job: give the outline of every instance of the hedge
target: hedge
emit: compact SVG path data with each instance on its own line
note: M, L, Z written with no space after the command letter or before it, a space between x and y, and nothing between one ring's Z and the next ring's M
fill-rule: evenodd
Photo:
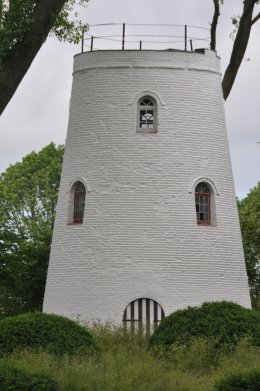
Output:
M199 307L189 307L183 310L178 310L162 320L160 324L150 339L150 345L170 345L174 343L183 345L187 345L192 338L197 337L204 337L214 339L217 346L221 345L225 345L233 348L241 338L248 337L255 346L260 346L260 312L244 308L237 304L230 302L223 301L221 302L215 302L205 303Z
M256 369L256 370L234 374L227 376L215 384L214 389L216 391L259 391L260 389L260 369Z
M0 365L0 390L3 391L58 391L58 386L56 382L52 379L44 375L38 374L30 375L21 370L13 367L7 367Z
M23 348L30 348L46 350L47 352L60 355L65 354L73 354L77 352L91 353L98 350L97 344L88 330L73 321L61 316L41 313L29 313L5 318L0 321L0 354L10 353L15 350Z

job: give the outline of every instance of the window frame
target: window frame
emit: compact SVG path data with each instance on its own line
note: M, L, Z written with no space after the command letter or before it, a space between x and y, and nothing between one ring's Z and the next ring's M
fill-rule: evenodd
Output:
M138 100L137 107L137 123L136 132L139 133L157 133L158 131L158 108L155 98L149 95L144 95ZM140 124L141 110L152 111L153 111L153 126L152 128L146 127L141 127ZM152 104L152 106L146 105L141 105L141 102L146 99L147 99L151 100Z
M211 190L207 183L205 182L200 182L196 185L195 192L195 209L196 213L197 225L211 226ZM197 206L196 197L207 197L208 199L208 204L202 204L203 206L207 205L208 206L207 210L208 208L207 215L208 213L208 220L202 220L198 219L198 214L200 214L200 212L197 212ZM196 191L197 187L202 183L206 185L208 189L208 192L200 192ZM207 213L205 212L203 211L202 214ZM198 204L200 204L199 202Z

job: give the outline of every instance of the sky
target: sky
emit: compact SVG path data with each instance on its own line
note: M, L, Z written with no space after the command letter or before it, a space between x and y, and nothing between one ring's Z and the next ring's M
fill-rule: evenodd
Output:
M72 79L73 56L81 51L80 45L73 45L59 42L51 36L42 47L11 101L0 118L0 172L4 171L9 165L14 163L33 150L38 151L52 141L58 144L64 144L66 135ZM260 21L253 28L245 57L230 96L225 103L226 120L236 192L238 198L243 198L260 180L260 143L260 105L260 80L259 76L260 62ZM82 21L90 25L106 23L115 23L170 24L199 26L209 28L213 13L213 0L90 0L87 8L77 10ZM226 0L221 8L217 34L217 51L221 59L222 73L227 66L233 42L229 35L232 31L231 17L242 12L243 0ZM100 34L107 33L107 27L100 27ZM162 33L157 27L153 27L153 33ZM98 34L92 26L89 33ZM127 27L134 34L134 27Z

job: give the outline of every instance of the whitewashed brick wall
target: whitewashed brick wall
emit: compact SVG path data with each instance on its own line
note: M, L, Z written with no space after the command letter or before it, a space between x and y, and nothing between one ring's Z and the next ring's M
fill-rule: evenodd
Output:
M251 307L241 240L224 114L219 59L214 52L205 49L205 53L195 53L176 51L105 51L85 53L75 56L72 92L68 130L57 211L44 304L44 311L84 320L111 320L120 324L126 305L138 298L150 298L157 301L163 308L166 315L180 308L215 300L231 300L247 307ZM208 178L215 184L216 226L197 226L194 197L194 183L199 178ZM136 134L137 100L147 94L155 98L158 105L158 134ZM84 223L80 225L68 225L70 188L77 179L83 180L87 188Z

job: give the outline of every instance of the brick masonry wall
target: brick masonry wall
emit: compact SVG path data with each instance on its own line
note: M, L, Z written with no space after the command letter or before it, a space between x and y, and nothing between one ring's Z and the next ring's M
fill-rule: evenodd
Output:
M133 300L144 297L156 300L163 308L166 315L180 308L215 300L231 300L247 307L251 307L241 240L224 114L219 59L214 52L205 49L205 53L195 53L175 51L105 51L85 53L75 56L70 113L64 160L44 303L44 311L82 319L121 322L125 308ZM208 178L215 186L215 202L216 226L197 226L194 197L194 185L199 178ZM146 134L136 132L138 98L148 94L156 99L158 107L158 133ZM70 191L72 184L77 180L82 180L87 188L84 223L80 225L69 225L71 216Z

